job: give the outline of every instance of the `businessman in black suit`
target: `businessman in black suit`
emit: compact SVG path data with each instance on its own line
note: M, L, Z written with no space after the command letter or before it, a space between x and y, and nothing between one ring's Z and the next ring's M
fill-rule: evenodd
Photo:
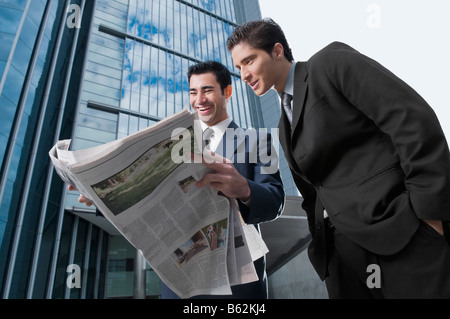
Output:
M220 63L213 61L206 61L190 67L188 73L190 92L190 104L198 113L203 130L210 128L215 132L208 139L210 149L215 153L217 157L223 156L227 160L220 160L216 163L203 163L214 171L204 176L197 184L201 187L210 186L228 197L237 199L243 220L248 224L253 224L259 232L259 223L273 220L280 215L284 207L285 196L278 166L278 157L271 142L270 135L257 132L248 135L249 130L240 130L238 126L229 116L227 110L227 103L232 94L231 75L228 69ZM265 267L265 256L253 262L259 278L259 281L230 287L233 295L221 296L197 296L197 298L268 299L267 282ZM176 298L175 294L166 286L162 284L162 299ZM269 155L270 161L262 161L260 156ZM257 160L253 160L255 154Z
M334 42L318 52L307 61L295 63L287 41L281 29L271 18L247 23L237 28L226 43L244 80L259 97L274 87L282 99L282 114L279 124L280 140L296 184L304 199L302 206L306 210L310 229L313 238L308 250L310 259L321 279L325 280L330 298L450 298L450 248L444 236L450 219L450 155L448 145L438 120L430 106L410 87L380 64L345 44Z

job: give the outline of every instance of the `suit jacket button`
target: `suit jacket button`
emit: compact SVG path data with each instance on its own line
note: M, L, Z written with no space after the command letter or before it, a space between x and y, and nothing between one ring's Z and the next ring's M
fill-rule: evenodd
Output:
M317 189L322 189L323 188L323 184L319 183L317 183L315 187Z
M322 225L321 224L317 224L316 227L317 230L321 230L322 229Z

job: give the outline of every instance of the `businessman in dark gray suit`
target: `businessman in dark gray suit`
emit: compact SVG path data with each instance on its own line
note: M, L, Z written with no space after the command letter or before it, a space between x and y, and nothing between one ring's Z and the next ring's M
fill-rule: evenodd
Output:
M235 65L241 72L242 78L259 97L273 87L282 99L282 114L279 125L280 140L296 184L304 199L302 206L307 212L310 230L313 238L308 250L310 259L321 279L325 280L330 298L450 298L450 247L445 237L450 219L450 154L446 139L436 116L430 106L409 86L377 62L343 43L334 42L318 52L307 61L295 63L287 41L281 28L271 19L250 22L236 28L227 43Z
M190 92L190 104L198 113L203 129L213 129L214 133L208 140L210 144L210 149L217 155L227 159L227 163L222 163L222 159L216 163L203 163L214 171L204 176L197 184L201 187L210 186L228 197L237 199L243 220L248 224L253 224L259 232L259 223L273 220L280 215L284 207L285 195L278 167L278 156L272 144L270 134L264 134L254 130L251 135L249 130L242 130L229 116L227 110L227 104L232 95L231 76L230 71L221 63L213 61L206 61L190 67L188 73ZM268 299L267 280L265 270L265 256L253 262L259 278L259 281L230 287L233 295L221 296L197 296L197 298ZM175 294L162 284L162 299L176 298ZM262 161L262 157L271 161Z

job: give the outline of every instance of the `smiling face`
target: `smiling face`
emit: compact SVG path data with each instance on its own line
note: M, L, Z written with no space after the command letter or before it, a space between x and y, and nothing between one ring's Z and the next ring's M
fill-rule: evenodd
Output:
M190 105L198 112L200 120L209 126L212 126L217 124L228 118L227 107L227 102L231 95L233 87L229 86L223 92L215 74L211 72L202 74L195 74L191 76L189 86L190 84Z
M284 57L283 48L279 43L275 45L271 56L264 50L254 48L246 42L241 42L233 47L231 54L236 68L240 70L242 80L250 86L257 96L261 96L268 92L272 87L279 92L283 92L287 76L291 63Z

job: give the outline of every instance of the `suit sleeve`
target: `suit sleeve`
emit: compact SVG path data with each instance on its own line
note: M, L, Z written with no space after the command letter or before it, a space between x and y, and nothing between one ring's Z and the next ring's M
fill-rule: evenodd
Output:
M247 157L247 163L242 165L246 165L246 169L241 174L247 179L251 192L250 204L247 205L238 200L239 205L243 219L248 224L256 224L273 220L277 218L282 212L284 208L285 199L285 195L281 178L278 168L278 158L277 154L274 150L270 134L258 134L258 140L257 149L253 148L248 152L258 152L257 162L252 164ZM260 148L261 143L265 143L269 151L261 158L259 150L263 150L263 153L266 153L266 148ZM270 162L266 160L270 158Z
M439 122L433 110L422 97L404 82L377 62L342 44L325 53L322 62L324 69L333 85L357 108L370 119L385 133L389 135L399 155L402 168L405 174L405 184L407 191L396 200L409 201L417 217L421 219L450 220L450 154L446 139Z

